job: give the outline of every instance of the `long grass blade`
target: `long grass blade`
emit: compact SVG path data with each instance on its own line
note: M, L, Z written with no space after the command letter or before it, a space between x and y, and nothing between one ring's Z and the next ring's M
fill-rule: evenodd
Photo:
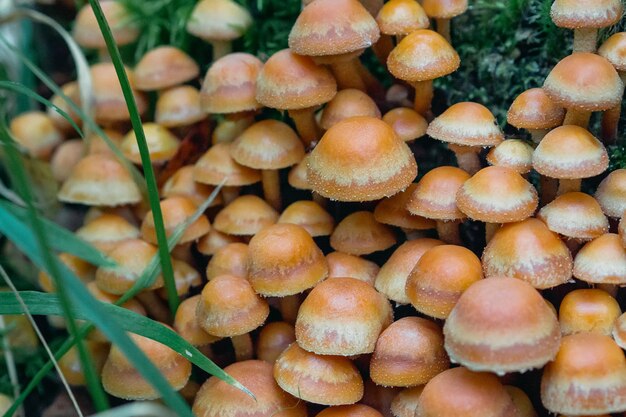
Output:
M9 343L9 338L5 321L3 316L0 314L0 336L2 344L2 352L3 352L8 374L13 390L13 397L16 398L20 395L20 386L12 348ZM17 411L17 417L24 417L24 411L21 406Z

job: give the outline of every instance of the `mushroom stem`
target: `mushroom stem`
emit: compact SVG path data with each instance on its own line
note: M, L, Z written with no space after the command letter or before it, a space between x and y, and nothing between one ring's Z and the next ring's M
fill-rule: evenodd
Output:
M215 61L222 57L227 55L232 52L232 46L230 41L216 40L211 40L211 44L213 48L213 61Z
M440 18L436 19L437 32L446 39L447 42L451 44L450 25L450 19Z
M614 107L605 111L602 118L602 138L605 145L614 144L617 136L618 125L621 114L621 103Z
M612 296L616 298L619 287L617 285L613 284L601 284L596 284L596 288L600 289L606 292Z
M306 148L309 148L313 142L315 142L319 139L320 135L319 129L315 119L314 110L313 106L308 108L288 110L289 115L294 122L297 130Z
M394 47L393 41L390 35L381 34L380 38L376 44L374 44L372 48L379 61L382 65L386 67L387 59L391 51Z
M554 200L557 194L558 186L558 180L544 176L540 176L541 201L541 206L544 206Z
M581 187L581 181L580 177L579 179L559 179L559 185L557 193L557 197L568 192L576 192L580 191Z
M443 221L438 220L436 223L436 227L439 238L443 241L449 244L462 245L462 241L460 235L459 225L461 220Z
M486 243L489 243L492 238L496 232L497 232L501 225L498 223L485 223L485 233Z
M224 205L227 205L239 196L240 188L241 187L233 186L224 186L221 190L223 202L224 202Z
M569 108L567 111L563 124L564 125L576 125L587 129L589 122L590 117L592 112L585 111Z
M528 131L531 135L531 138L534 144L539 144L540 142L543 138L549 131L549 129L528 129Z
M573 52L587 52L594 53L597 48L597 28L581 28L574 30L574 37Z
M160 322L167 323L171 323L171 318L168 309L161 299L156 295L154 291L144 291L136 295L136 297L141 303L145 308L148 313L148 315Z
M244 333L246 334L231 337L231 341L235 352L236 362L252 359L254 351L251 337L249 333Z
M465 171L471 175L473 175L481 169L480 161L478 155L478 149L472 147L449 144L448 146L450 150L454 152L457 160L458 166Z
M374 77L370 71L364 66L358 57L354 61L357 66L360 75L365 85L366 91L375 101L384 101L385 97L385 91L384 87L378 79L379 78Z
M291 324L295 324L299 309L300 305L300 300L298 294L280 298L280 310L282 317L283 321Z
M433 85L432 80L428 80L424 81L414 82L412 84L415 90L414 110L423 116L427 116L430 111L431 104L434 92L433 91Z
M365 92L367 90L365 83L358 70L355 66L352 61L335 61L330 64L331 69L337 81L338 89L343 89L354 88Z
M278 170L262 170L262 182L264 193L265 200L273 207L277 210L281 211L281 206L282 204L281 199L280 186L279 175Z
M323 208L327 208L328 204L328 200L316 192L314 191L312 191L312 200L322 207Z

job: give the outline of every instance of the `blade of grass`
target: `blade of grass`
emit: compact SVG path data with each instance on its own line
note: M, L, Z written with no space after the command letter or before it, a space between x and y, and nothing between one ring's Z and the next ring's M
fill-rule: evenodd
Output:
M2 350L6 364L7 370L13 391L13 398L17 398L20 394L20 387L12 348L9 343L9 337L4 318L1 314L0 317L0 336L2 344ZM17 411L18 417L24 417L24 411L21 406Z
M153 216L164 282L167 293L170 312L173 318L179 304L179 299L176 289L171 259L167 247L167 241L160 204L156 179L150 158L149 152L140 117L129 81L118 49L113 38L110 28L98 1L94 0L89 0L101 31L105 40L121 86L124 94L141 157L142 165L147 185L149 201Z

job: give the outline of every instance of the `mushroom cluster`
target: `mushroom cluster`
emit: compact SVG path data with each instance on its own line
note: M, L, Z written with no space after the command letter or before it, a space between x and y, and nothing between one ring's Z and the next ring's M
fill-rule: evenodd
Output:
M626 413L626 315L622 315L620 287L626 284L626 169L615 170L603 179L594 194L581 180L602 175L609 168L605 144L614 142L626 71L626 35L615 34L596 50L596 29L614 23L624 12L620 1L555 1L550 12L555 25L576 29L575 51L555 65L543 84L520 94L511 105L506 119L511 126L528 131L533 141L506 137L491 111L479 102L461 102L444 109L432 108L433 82L463 65L450 42L450 19L465 11L468 1L394 0L389 1L321 0L306 2L288 37L289 46L265 60L231 49L230 42L253 24L248 12L230 0L200 0L186 28L213 45L214 61L202 79L194 58L171 46L151 49L133 69L127 69L144 122L151 162L160 174L163 219L168 235L194 215L218 185L223 188L209 208L187 227L172 254L177 293L184 300L171 320L161 277L123 307L165 323L220 364L256 396L256 400L215 378L191 378L191 364L166 346L134 334L132 339L157 364L174 389L180 389L198 417L237 416L354 416L439 417L534 416L547 412L573 416ZM104 62L92 66L94 115L127 159L121 162L97 137L86 142L62 140L73 133L65 120L38 112L20 115L11 122L11 134L30 156L50 161L62 202L90 207L76 235L106 253L119 267L95 267L67 253L59 257L100 301L111 303L131 287L157 252L154 218L127 166L141 163L134 133L128 130L128 113L112 64ZM101 332L93 332L87 345L102 370L103 386L111 395L128 400L155 399L159 395L115 346L110 348ZM426 135L447 144L459 166L439 166L419 176L413 142ZM370 46L397 82L386 91L358 58ZM85 48L103 48L102 39L89 31L90 7L85 6L75 27L75 38ZM84 384L73 350L59 363L72 384ZM588 128L590 114L603 110L602 141ZM129 42L137 33L123 24L113 28L118 44ZM392 91L405 90L414 106L395 106ZM102 3L106 13L123 20L121 5L113 1ZM261 118L264 107L283 112L281 120ZM484 235L468 235L469 224L484 223ZM55 291L49 277L42 273L39 280L44 291ZM155 115L148 115L148 91L157 98ZM66 85L67 95L77 95L77 84ZM209 116L221 115L214 129Z

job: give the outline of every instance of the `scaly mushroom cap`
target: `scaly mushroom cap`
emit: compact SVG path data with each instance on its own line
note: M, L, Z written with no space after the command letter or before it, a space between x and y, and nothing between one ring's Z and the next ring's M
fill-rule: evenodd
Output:
M335 224L334 219L327 211L314 201L303 200L295 202L286 208L284 210L280 216L277 223L289 223L298 225L302 227L313 237L324 236L328 236L333 232Z
M330 238L330 245L335 250L354 255L366 255L378 251L387 249L396 243L396 237L392 229L387 226L376 221L373 213L365 211L359 211L351 214L346 217L337 225Z
M626 32L620 32L612 35L599 47L598 52L599 55L605 58L615 67L617 71L622 72L626 71Z
M373 262L354 255L347 254L342 252L335 251L326 255L329 271L328 278L352 277L353 278L358 279L372 285L380 269L377 264Z
M590 240L600 236L609 231L609 224L608 220L603 213L599 203L592 197L586 194L579 192L570 192L559 196L539 211L537 218L545 222L552 231L568 237L584 240Z
M595 194L595 198L599 203L604 213L608 216L614 218L621 218L626 208L626 169L616 169L609 174L600 184Z
M130 23L130 17L128 12L121 1L105 1L100 6L103 13L111 29L114 40L117 46L122 46L133 42L139 37L139 32L137 28ZM78 13L75 19L74 28L72 32L73 37L79 45L85 48L100 49L106 48L106 44L90 4L85 4Z
M436 375L449 368L450 364L449 358L444 349L444 339L441 327L433 321L416 317L406 317L394 322L382 332L378 339L370 364L370 377L377 385L407 387L425 384Z
M330 278L314 287L300 307L295 327L297 342L303 349L323 355L332 355L349 356L374 352L376 341L380 334L393 320L393 312L389 301L369 284L353 278Z
M248 245L240 242L234 242L226 245L218 249L213 255L207 265L206 272L206 276L208 281L220 275L230 275L247 278L248 273L247 269L248 249Z
M576 52L561 60L551 71L544 82L543 89L554 102L567 108L574 108L586 111L597 111L610 109L621 102L624 86L617 72L608 60L598 55L584 52Z
M610 337L592 333L581 333L563 337L559 351L555 359L545 367L541 382L541 399L544 406L551 412L572 415L585 415L618 412L626 410L626 361L624 353Z
M494 235L484 250L482 257L483 269L486 277L503 276L518 278L527 282L537 289L544 289L554 287L570 280L572 275L573 262L571 254L564 242L542 222L534 218L530 218L520 222L503 225Z
M52 118L43 112L37 111L31 111L19 115L11 120L10 125L10 131L15 141L29 153L32 157L43 159L48 159L56 146L60 144L63 139L62 133L58 130L53 122Z
M562 335L566 335L584 332L593 332L611 336L615 322L622 313L619 305L615 298L606 292L600 289L578 289L570 292L563 298L559 310L559 321Z
M310 57L295 54L289 48L277 52L269 58L258 75L256 95L258 102L267 107L284 110L309 108L323 104L331 100L337 92L336 82L331 72L325 67L316 65Z
M342 201L370 201L393 195L407 187L417 175L417 165L411 151L406 144L399 139L391 127L381 120L370 117L353 117L340 122L327 131L309 156L307 172L308 181L314 191L325 197ZM313 5L322 0L317 0Z
M492 166L480 170L463 184L457 195L457 207L471 219L492 223L506 223L524 220L532 215L537 207L538 203L537 193L533 186L518 173L509 168Z
M406 35L416 30L428 28L430 24L429 17L418 2L411 0L392 0L384 4L376 17L381 33L388 35Z
M574 261L574 265L573 276L579 279L591 283L611 284L622 285L626 284L626 251L622 245L619 235L612 233L607 233L593 240L585 245L577 254Z
M265 324L259 333L257 343L257 357L262 360L274 364L282 352L290 345L295 342L295 328L292 324L285 322L273 322Z
M614 24L622 17L623 7L621 0L555 0L551 8L550 15L556 26L570 29L593 28L603 28Z
M424 117L412 109L404 107L399 107L389 111L383 116L383 120L390 125L403 142L409 142L419 138L426 134L428 123Z
M507 167L512 169L521 174L527 174L532 168L532 156L534 151L533 147L523 140L514 139L510 139L502 142L498 145L491 149L486 158L490 165Z
M411 197L407 203L406 207L410 213L432 219L443 220L453 220L462 219L466 217L457 207L456 198L458 191L462 186L471 176L460 168L443 166L435 168L424 175L415 188Z
M191 125L205 119L208 115L201 109L200 98L200 93L195 87L184 85L173 87L161 93L156 103L155 116L155 122L162 126L169 128L185 126Z
M345 405L328 407L316 415L315 417L383 417L383 414L382 414L374 408L371 407L364 404L354 404L352 405Z
M494 146L503 141L504 137L493 114L484 106L478 103L470 102L461 102L451 106L429 124L427 134L432 137L447 143L466 146Z
M162 90L185 82L195 78L199 75L199 68L197 63L183 51L175 47L169 46L161 46L148 51L135 66L135 87L139 90L145 91Z
M200 417L222 417L226 415L230 417L306 417L307 413L305 404L285 392L278 386L273 377L273 366L266 362L258 360L248 360L235 363L224 368L223 370L253 393L254 398L237 388L215 377L209 378L201 387L196 396L192 409L195 416Z
M325 106L321 116L320 125L324 130L328 130L339 122L345 119L356 116L367 116L381 119L381 113L373 99L363 92L356 89L345 89L338 92Z
M203 154L194 166L194 178L196 182L212 185L218 185L226 178L225 186L240 186L253 184L261 180L261 173L254 169L238 164L231 156L230 152L231 144L225 143L217 143Z
M377 42L380 36L379 28L374 19L362 5L356 0L316 0L304 8L298 17L291 30L288 41L290 47L296 54L312 56L323 56L344 54L362 50L371 46Z
M543 138L533 154L533 167L541 174L552 178L565 179L574 179L591 177L600 174L608 168L608 156L603 144L584 128L574 125L566 125L554 129Z
M259 109L263 106L256 100L257 80L263 65L259 59L249 53L231 53L219 59L213 63L205 75L200 94L201 104L204 111L208 113L232 113ZM214 15L211 20L215 19Z
M449 19L457 16L463 13L467 10L468 6L467 0L424 0L423 5L424 9L430 18Z
M274 378L282 389L296 397L308 402L325 405L336 405L353 404L362 398L364 389L362 377L354 364L347 358L342 356L320 355L304 350L296 343L292 343L278 358L274 366Z
M561 125L565 116L565 109L554 102L550 98L542 88L531 88L518 95L513 102L510 107L507 114L507 120L509 124L521 129L551 129Z
M238 197L234 200L217 214L214 221L213 227L219 231L230 235L245 236L250 236L254 235L266 226L272 225L278 221L279 213L263 200L255 195L246 195Z
M196 315L197 306L201 298L201 294L199 294L186 299L180 303L175 316L173 326L177 333L188 342L195 346L201 346L210 344L221 339L220 337L209 334L201 327Z
M418 184L412 183L407 189L393 196L381 200L376 206L374 212L374 216L375 220L381 223L395 226L407 229L419 230L435 229L436 223L429 219L413 214L407 210L407 203L414 193Z
M388 68L392 75L405 81L414 82L430 80L444 76L456 71L460 64L459 56L449 43L439 33L425 29L419 29L406 36L391 52L387 61Z
M231 0L201 0L194 8L188 21L186 27L188 32L198 37L209 41L214 40L230 41L241 37L253 23L252 17L246 8Z
M559 348L561 334L558 321L553 311L547 305L539 292L526 282L513 278L494 277L478 281L470 286L461 296L447 318L444 327L445 347L451 359L474 371L487 371L502 374L510 372L524 372L533 368L539 368L554 358Z
M122 217L115 215L105 213L90 221L76 231L76 235L80 238L88 242L103 252L107 252L116 247L119 242L131 239L139 238L140 232L138 228Z
M150 157L151 163L162 163L171 159L178 151L180 144L179 140L167 129L155 123L146 123L142 125ZM131 130L124 138L120 146L121 150L126 158L136 164L142 163L139 147L134 130Z
M326 260L322 252L305 229L293 224L275 224L260 231L250 240L248 256L248 279L257 293L267 296L285 296L297 294L315 286L319 282L326 278L328 271Z
M389 299L399 304L409 304L410 300L406 294L406 282L411 272L424 253L433 247L444 244L445 243L437 239L423 238L409 240L398 247L384 265L380 268L375 280L375 288Z
M180 196L175 196L164 199L160 203L166 235L171 236L177 228L194 215L198 208L190 199ZM190 224L184 231L178 243L180 244L197 240L210 231L210 224L208 218L204 215L200 215L200 217ZM141 226L141 231L143 239L150 243L157 244L156 230L152 210L145 217Z
M256 169L269 170L275 170L291 166L299 162L305 156L304 147L296 132L284 122L270 119L255 123L246 129L232 144L230 148L231 155L236 162L242 165Z
M58 200L65 202L107 207L138 203L141 199L140 191L130 174L118 160L106 154L94 154L86 156L77 163L69 177L64 183L58 194Z

